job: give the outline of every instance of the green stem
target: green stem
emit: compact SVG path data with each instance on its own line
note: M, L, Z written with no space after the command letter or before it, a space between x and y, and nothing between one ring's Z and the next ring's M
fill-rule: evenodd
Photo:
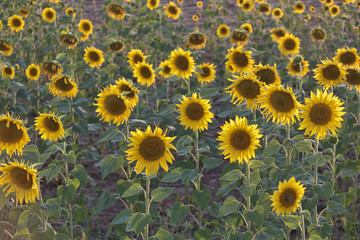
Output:
M191 90L190 81L190 77L187 81L188 93L189 97L191 94Z
M145 210L146 214L149 214L150 212L150 180L149 176L146 176L146 187L145 204ZM149 224L147 224L145 229L144 238L146 240L150 239L149 238Z
M251 175L250 162L247 162L246 165L247 169L246 167L246 171L247 183L250 188ZM250 211L251 211L251 196L249 196L247 200L247 210ZM248 224L248 230L251 234L251 223L249 219Z
M291 153L292 149L290 147L286 149L286 166L289 166L291 163ZM290 139L291 135L290 137L290 131L291 127L290 122L289 124L285 124L286 130L286 138L289 139Z
M315 161L314 172L314 184L317 185L318 183L318 161ZM314 211L314 224L318 225L317 224L317 206L316 204ZM315 154L318 153L318 149L319 141L317 138L315 141ZM315 191L315 196L317 196L316 192Z
M253 119L255 123L257 119L256 112L256 108L252 111L253 115Z
M305 236L306 232L305 225L305 221L303 212L301 204L300 203L301 218L301 222L302 220L301 225L302 223L301 230L301 238L302 240L306 240L306 234Z
M73 240L74 238L73 227L72 210L71 204L72 203L68 202L66 207L68 211L69 215L70 229L70 239ZM70 178L69 169L67 161L65 161L65 169L66 185L70 185ZM64 144L63 155L66 155L66 141L64 141Z
M286 240L291 240L290 237L290 233L291 229L287 226L285 226L286 232Z
M199 132L197 129L195 132L195 147L196 163L196 167L198 170L196 185L196 190L200 191L201 189L201 185L200 168L200 155L198 151L197 151L199 148ZM201 208L202 207L198 206L198 218L199 228L202 228L202 213Z
M47 229L47 221L45 212L42 208L41 211L41 215L43 226L43 230L46 231ZM41 205L43 205L44 204L41 191L40 182L38 182L39 196L39 200Z

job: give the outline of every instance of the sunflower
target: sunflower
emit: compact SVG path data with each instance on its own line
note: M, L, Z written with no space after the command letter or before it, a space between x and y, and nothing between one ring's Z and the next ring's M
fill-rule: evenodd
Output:
M9 114L0 116L0 151L2 150L6 150L7 154L11 156L16 150L18 155L22 155L22 150L27 143L30 142L30 139L22 121L18 119L13 119Z
M91 68L97 67L99 68L105 60L104 60L103 56L103 52L100 50L96 48L92 47L87 47L85 50L84 58L85 62L89 64Z
M3 24L1 20L0 21L0 32L2 30L3 26Z
M296 63L294 62L294 58L292 58L287 66L288 71L288 75L289 74L293 76L299 76L300 74L300 66L301 68L301 77L303 77L308 73L309 69L309 65L308 61L306 61L302 59L301 62Z
M193 21L197 22L199 19L200 18L196 15L193 15L192 18Z
M360 70L355 68L348 68L347 70L346 68L346 73L345 80L350 89L352 89L352 87L356 87L356 89L359 93L360 95Z
M259 12L264 14L269 15L271 12L271 6L267 3L263 3L259 5L258 10Z
M62 68L57 62L53 61L48 61L50 62L44 62L41 66L41 71L45 73L45 75L49 77L50 79L53 75L54 76L61 74L62 70Z
M10 43L5 40L0 40L0 51L6 55L7 56L11 55L13 51L13 48Z
M8 22L8 26L10 27L11 31L15 31L17 32L21 30L23 30L23 28L25 24L25 23L22 19L22 17L17 15L12 15L14 16L9 17Z
M329 9L329 11L332 17L333 17L337 16L340 12L340 10L339 6L335 5L332 5Z
M356 5L359 9L360 7L360 1L358 1L355 3L355 7Z
M309 6L309 10L312 12L315 12L316 10L317 9L313 6Z
M246 101L247 107L251 109L252 111L256 109L258 105L258 100L261 95L262 89L264 84L257 79L253 74L249 74L251 75L233 76L237 79L235 80L228 79L233 82L229 87L225 88L226 92L229 93L232 98L231 102L237 106L241 104L245 99Z
M128 154L127 158L130 163L137 161L135 168L137 174L140 174L146 166L146 175L156 174L159 169L159 164L167 173L168 169L168 163L166 162L173 163L174 157L169 149L177 150L171 143L176 137L166 137L166 131L163 133L162 129L156 127L153 133L150 126L148 126L145 132L136 129L136 132L132 131L131 133L130 142L128 146L132 148L124 152Z
M35 130L39 131L40 136L41 134L41 139L46 140L57 142L60 139L65 137L65 134L63 126L61 121L56 115L55 117L55 113L49 114L40 113L39 117L35 118Z
M39 199L39 188L37 182L38 178L37 177L37 170L29 167L22 163L14 162L10 162L7 164L2 163L2 167L0 167L0 172L2 173L0 177L0 187L7 185L2 191L7 192L5 196L8 196L11 192L16 192L16 198L21 205L25 199L26 204L35 202L36 198Z
M205 63L198 66L202 71L204 73L195 72L200 83L203 83L201 84L212 82L214 79L215 81L215 76L216 72L215 67L213 64Z
M4 65L2 69L2 73L3 77L8 77L12 79L14 78L15 74L15 69L12 67L11 67Z
M225 24L220 25L217 29L217 34L220 38L224 38L228 37L230 33L230 28Z
M151 10L153 10L157 8L159 4L159 1L161 0L148 0L147 3L147 7Z
M78 39L77 38L74 34L66 33L65 34L61 34L58 39L59 43L63 46L64 46L68 49L72 49L76 47L78 43Z
M218 133L219 137L217 139L220 143L219 150L223 150L222 154L225 159L230 159L230 163L237 161L241 164L245 162L248 163L251 159L255 157L255 149L261 147L259 138L261 138L260 130L258 129L258 125L254 124L249 126L245 117L240 118L236 115L235 121L231 120L227 122L221 127L222 131Z
M271 33L271 37L273 41L277 42L287 34L286 30L283 28L274 28L270 30Z
M341 66L341 62L340 64L335 61L333 61L326 59L328 60L322 61L321 60L322 64L321 64L316 65L319 67L314 70L315 76L314 76L316 80L317 80L319 84L324 85L325 89L332 86L337 87L341 81L345 78L346 71L344 70L346 69Z
M264 3L266 1L264 0L256 0L256 2L260 3Z
M283 217L285 214L289 214L296 211L296 209L300 206L300 202L303 197L306 188L302 185L300 181L296 182L295 178L291 177L288 181L284 180L283 182L279 182L278 189L279 190L274 191L274 194L270 196L273 203L271 205L276 213L278 215L282 214Z
M294 6L293 12L298 13L303 13L305 9L305 5L301 2L296 2L296 4Z
M203 2L202 1L198 1L196 4L196 5L198 8L202 8L203 6Z
M53 76L51 84L50 82L46 84L49 85L49 89L52 95L59 97L64 98L68 97L71 98L75 97L78 91L77 86L77 85L71 78L64 75L58 75L54 77Z
M281 80L279 74L278 76L276 64L275 62L274 66L266 65L264 66L260 63L259 65L255 65L253 71L253 72L259 80L259 81L264 83L267 85L273 85L271 84L279 85L281 84Z
M173 18L171 19L177 20L179 17L182 11L179 9L173 1L170 1L165 7L164 5L165 12L168 17L169 18Z
M315 28L314 30L313 28L310 35L314 43L315 42L324 42L326 37L326 35L325 31L320 28Z
M316 139L324 139L328 129L335 135L337 131L337 128L341 127L342 116L346 113L342 111L345 108L340 106L343 104L337 96L334 96L332 92L331 93L323 92L317 89L316 95L311 91L311 98L305 98L305 105L301 107L300 118L303 118L303 120L300 124L299 130L305 129L305 134L311 136L316 134Z
M146 56L144 56L141 50L137 49L131 49L127 56L128 60L127 62L129 63L131 67L133 67L138 63L145 62Z
M279 18L279 19L283 17L283 13L281 9L279 8L275 8L274 10L273 8L272 15L273 17L278 18Z
M183 4L183 0L178 0L176 1L180 4Z
M109 4L106 9L108 16L116 20L120 20L124 19L125 15L125 11L123 7L117 4ZM157 0L152 0L155 1Z
M36 81L36 79L37 81L40 75L40 68L39 66L35 64L31 64L31 66L30 64L26 70L26 75L28 79Z
M240 74L248 72L250 72L254 63L254 60L252 59L250 54L253 52L249 51L242 51L240 46L236 47L238 48L232 48L228 50L228 54L226 56L227 59L229 59L228 61L234 71L232 72L236 72Z
M65 12L67 16L73 15L74 13L74 9L69 7L69 8L66 9Z
M247 23L243 24L241 26L242 30L243 29L248 33L246 34L251 34L253 32L253 28L252 28L251 24Z
M194 71L194 59L190 56L191 52L189 51L183 51L182 47L177 49L178 50L173 50L169 58L169 63L171 70L171 74L186 79L190 77Z
M96 110L98 116L101 115L101 120L106 122L115 124L117 126L121 124L130 117L131 113L131 109L128 101L126 97L121 95L120 89L115 85L110 85L102 90L98 95L98 99L94 99L98 102L94 105L99 107Z
M281 121L284 125L287 124L294 123L298 117L299 113L299 108L301 105L296 99L292 91L292 88L287 87L286 89L280 85L270 85L263 91L260 97L259 101L261 105L264 110L264 115L268 118L272 118L272 122L276 122L278 125Z
M235 73L236 72L229 61L227 61L226 63L225 61L225 66L227 71L231 73Z
M80 40L82 41L86 41L90 35L91 34L84 34L82 33Z
M171 76L172 75L171 73L171 69L169 60L164 60L166 61L161 62L159 67L162 68L164 68L158 73L161 75L165 78L167 78Z
M330 6L334 4L333 0L326 0L324 1L326 6Z
M18 11L18 12L23 18L27 18L27 17L29 14L29 9L25 8L26 7L21 7Z
M200 50L199 49L205 48L206 42L206 36L204 34L196 32L192 33L188 36L187 42L190 48L196 49Z
M112 42L109 46L109 49L110 51L119 53L123 50L124 46L124 43L121 41L116 41Z
M252 0L245 0L243 4L241 6L243 11L248 12L249 12L253 9L254 5L254 4Z
M44 21L51 23L55 21L56 17L56 11L52 8L45 8L42 13L42 17Z
M357 53L357 49L355 48L351 48L350 50L347 46L346 48L339 49L337 50L337 54L333 59L334 61L342 64L342 66L347 68L350 67L357 67L359 64L359 60L360 58Z
M242 6L242 4L243 4L245 0L236 0L238 6Z
M299 53L300 47L300 40L296 37L291 34L286 34L284 37L279 40L279 44L278 46L282 54L286 56L293 55Z
M116 85L121 95L126 96L124 97L128 100L128 104L130 108L134 107L138 103L139 97L138 99L138 94L139 90L136 88L129 82L124 78L123 78L116 81Z
M155 73L151 65L144 62L142 62L135 64L135 66L133 68L133 73L134 77L136 77L138 82L142 85L146 85L149 86L153 83L155 82Z
M179 100L181 104L177 104L178 110L180 112L180 116L178 118L180 121L180 125L185 126L185 130L190 127L194 131L198 131L198 130L202 131L208 128L208 123L212 123L211 117L212 119L215 115L209 111L211 107L209 100L205 99L202 99L200 95L198 97L196 93L192 93L194 94L188 98L183 95L183 100Z
M230 42L235 45L238 45L242 47L246 45L248 41L249 38L246 30L236 30L231 34L230 38Z
M84 35L88 35L92 33L93 29L93 27L92 22L86 19L82 19L79 24L78 29L78 31L83 33Z

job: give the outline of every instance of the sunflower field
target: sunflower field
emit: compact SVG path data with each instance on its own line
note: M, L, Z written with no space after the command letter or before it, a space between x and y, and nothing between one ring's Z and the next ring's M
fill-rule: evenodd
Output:
M299 239L303 240L360 239L360 56L360 0L203 0L0 0L0 240L72 240L135 239L154 240L191 239L202 240L217 239L236 240Z

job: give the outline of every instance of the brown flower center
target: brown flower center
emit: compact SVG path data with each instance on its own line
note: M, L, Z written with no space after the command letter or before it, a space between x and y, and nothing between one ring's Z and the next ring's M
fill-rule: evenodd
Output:
M54 18L54 15L52 11L47 11L46 13L46 17L50 20Z
M220 31L222 34L226 34L228 31L229 30L225 27L222 27L220 30Z
M164 73L166 74L170 74L171 70L171 68L167 65L166 65L163 70Z
M5 67L5 72L7 75L11 75L12 73L12 69L8 67Z
M17 143L23 138L23 131L20 129L18 129L17 125L11 122L8 124L7 120L2 120L0 123L0 141L3 142L12 144Z
M150 5L154 7L155 5L156 7L157 0L151 0L150 3Z
M37 75L38 71L36 68L31 68L30 71L30 75L35 77Z
M354 85L359 85L360 83L360 72L356 70L352 69L347 69L346 80L349 84Z
M239 52L235 52L233 56L233 62L239 67L243 68L248 66L249 62L248 57L247 58L246 54Z
M9 46L11 45L9 44L8 43L4 41L0 41L0 51L7 51L11 48Z
M296 72L300 72L300 64L298 63L292 63L292 70Z
M283 191L280 196L280 202L283 207L287 208L293 206L296 201L297 195L295 190L293 189L289 189L290 188L283 190Z
M324 77L328 80L336 80L338 79L340 75L340 71L338 67L335 65L330 65L326 67L322 70L322 72Z
M147 79L152 77L152 74L149 68L150 67L144 66L143 65L140 69L141 76L144 78L148 78Z
M21 20L17 18L16 18L12 20L12 25L15 27L20 27L21 25Z
M311 121L317 125L324 125L328 123L331 120L332 116L332 111L330 107L327 104L323 103L317 103L319 104L315 104L311 109L309 115Z
M116 15L120 15L124 13L124 9L120 6L116 4L111 4L109 7L109 9L112 13Z
M270 10L268 5L266 4L262 4L259 6L259 10L261 13L265 13L269 11Z
M193 45L200 45L204 43L206 39L205 35L201 34L192 34L189 38L189 42Z
M25 170L21 168L17 167L16 167L10 171L10 175L12 182L13 182L19 187L23 189L31 189L33 184L33 182L32 175L30 174Z
M280 16L281 12L279 10L275 10L274 13L275 16Z
M260 87L258 83L254 82L251 80L247 79L240 82L236 87L241 96L248 99L255 99L260 93Z
M292 39L286 39L284 42L284 46L286 50L294 50L296 46L296 44L294 40Z
M330 9L333 14L334 14L338 13L338 8L334 7Z
M351 52L346 52L341 55L340 56L340 62L345 65L352 65L356 60L356 56Z
M127 85L123 84L120 89L122 93L123 92L130 92L125 95L126 97L126 98L130 99L135 97L135 92Z
M110 49L113 51L119 51L123 49L124 44L121 42L117 42L110 44Z
M325 32L323 30L319 29L314 29L312 32L312 37L317 40L324 40L325 38Z
M60 126L57 120L52 117L46 117L44 120L44 125L47 130L53 132L55 132L59 130Z
M168 12L169 12L174 15L175 15L179 12L178 11L177 7L173 6L170 6L167 8Z
M73 89L75 87L65 78L67 77L63 77L56 80L55 84L56 88L64 92L67 92Z
M182 71L184 71L188 70L189 66L189 62L187 58L184 56L177 56L175 59L175 66Z
M281 91L274 91L270 96L270 102L272 106L276 111L284 113L290 112L294 107L294 101L291 95L291 94Z
M274 83L276 79L276 76L274 71L270 69L261 69L255 73L257 77L258 77L261 82L263 82L268 85Z
M98 62L100 59L100 57L98 53L94 51L92 51L88 53L89 55L90 60L94 62Z
M143 58L140 54L136 54L135 56L134 54L133 60L134 64L136 64L140 62L143 62Z
M116 95L111 95L106 97L106 98L104 103L106 111L112 115L121 115L125 112L126 108L126 106L123 99L119 97Z
M304 5L300 3L297 3L295 6L295 8L299 10L303 10L304 9Z
M247 34L240 32L234 32L231 37L232 41L239 42L243 42L248 40L248 38Z
M232 133L230 138L231 146L236 149L239 150L243 150L247 149L250 145L251 144L251 140L250 136L246 131L242 130L236 130L236 131Z
M91 28L89 23L86 22L82 24L82 28L86 31L90 31Z
M193 102L188 105L186 109L186 116L190 119L196 121L202 119L202 118L204 115L204 111L203 107L199 103L195 103Z
M247 10L251 7L250 3L247 2L242 5L245 10Z
M277 36L279 38L284 37L286 32L284 30L280 29L279 30L275 30L274 32L275 36Z
M156 136L151 136L153 137L148 137L142 141L139 148L139 152L142 157L147 161L155 161L164 156L165 150L165 144L162 139Z
M204 73L200 75L203 77L207 77L210 76L211 71L210 71L209 67L203 67L201 68L203 72Z

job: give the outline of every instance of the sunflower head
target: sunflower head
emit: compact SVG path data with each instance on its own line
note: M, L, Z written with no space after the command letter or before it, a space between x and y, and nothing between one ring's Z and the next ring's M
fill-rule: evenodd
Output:
M198 1L196 4L196 5L198 8L202 8L203 6L203 2L202 1Z
M23 18L27 18L27 17L29 14L29 9L24 7L21 7L18 11L18 12Z
M236 0L238 6L242 6L242 4L243 4L245 0Z
M356 89L359 93L360 91L360 70L356 68L348 68L347 70L346 68L346 73L345 80L348 85L349 85L350 89L352 89L352 87L356 87Z
M267 3L261 3L258 8L258 11L263 14L269 15L271 12L271 6Z
M159 66L160 68L164 68L158 73L161 75L165 78L167 78L171 76L172 75L171 73L171 69L169 60L164 60L166 61L161 62Z
M308 73L309 69L309 65L308 61L302 60L298 61L300 62L294 61L294 58L292 58L287 66L288 72L290 75L295 76L300 76L300 72L301 73L301 77L303 77Z
M72 49L77 46L78 42L78 41L77 37L73 34L67 33L63 34L61 34L58 39L59 43L63 46L64 46L68 49Z
M55 21L56 17L56 11L52 8L45 8L42 13L42 17L44 21L51 23Z
M74 14L75 13L73 8L70 8L70 7L66 9L65 12L67 16L70 16Z
M299 39L291 34L287 34L279 40L279 44L278 46L282 54L286 56L293 55L299 53L300 47L300 39Z
M52 95L63 98L72 98L76 96L77 92L78 92L77 85L71 78L64 75L58 75L54 77L53 77L51 83L47 83L48 86L49 84L49 89Z
M8 26L10 27L11 31L15 31L17 32L21 30L23 30L23 28L25 24L25 23L22 19L22 17L17 15L12 15L14 16L9 17L8 22Z
M253 30L252 25L248 23L243 24L241 25L241 29L245 30L247 33L247 34L251 34Z
M35 118L35 130L39 131L40 136L41 134L41 139L46 140L57 142L60 139L65 137L65 134L63 126L61 121L55 114L55 113L48 114L40 113L39 117Z
M124 46L124 43L121 41L116 41L112 42L109 46L109 49L110 51L119 53L123 50Z
M326 6L330 6L334 4L333 0L325 0L324 2Z
M199 20L199 16L197 15L193 15L192 18L193 21L197 22Z
M124 78L123 78L116 81L116 86L117 86L119 90L121 95L122 95L128 100L128 104L130 108L133 108L137 103L139 99L138 98L138 94L139 90L136 88L129 82Z
M339 6L335 5L332 5L329 9L329 11L332 17L334 17L338 15L339 15L340 11L340 10Z
M40 68L39 66L35 64L31 64L31 66L30 64L26 70L26 74L27 78L35 81L38 80L38 79L40 75Z
M251 51L242 51L240 46L236 47L238 48L232 48L228 50L229 52L226 56L227 59L233 70L233 74L234 73L236 72L241 74L243 73L250 72L252 69L254 62L254 61L251 57Z
M238 45L242 47L246 45L249 39L248 34L246 30L236 30L231 34L230 38L230 42L235 45Z
M3 24L1 20L0 21L0 32L2 30L3 26Z
M334 61L340 63L345 67L347 68L350 67L357 67L359 64L359 60L360 58L357 53L357 49L355 48L351 48L350 50L347 46L346 48L339 49L337 50L337 54L334 58Z
M314 30L313 28L310 34L311 38L312 38L313 42L324 42L326 38L326 34L325 31L320 28L315 28Z
M91 68L97 67L99 68L105 60L104 60L103 56L103 52L100 50L94 47L87 47L85 50L84 58L85 62L89 64Z
M55 61L46 61L48 62L44 62L41 66L41 71L45 73L44 74L50 78L53 76L55 76L61 74L62 70L62 67Z
M249 12L253 9L254 5L254 2L251 0L245 0L241 6L243 11L248 12Z
M79 24L78 29L80 33L81 31L84 35L88 35L92 33L93 29L93 27L92 22L86 19L82 19Z
M322 85L326 88L333 87L331 86L337 87L339 84L344 78L346 73L345 68L342 67L341 64L337 63L336 61L332 61L327 59L328 60L322 61L321 60L322 64L321 64L316 65L319 67L314 70L315 75L314 77L318 82L318 83Z
M301 13L304 12L305 8L305 5L301 2L296 2L293 9L293 12L297 13Z
M133 68L134 73L134 77L136 77L138 82L143 85L145 85L149 86L153 83L155 82L155 72L152 67L153 66L144 62L138 62L140 63L135 64Z
M145 57L141 50L137 49L131 49L127 56L128 60L127 62L129 63L131 67L133 67L138 63L145 62L146 56Z
M186 79L190 77L194 71L194 59L190 56L192 52L188 51L183 51L182 47L177 49L178 50L173 50L169 58L169 62L171 70L171 74Z
M286 30L283 28L274 28L270 30L271 33L271 37L273 41L277 42L287 34Z
M302 185L300 181L296 182L295 178L291 177L288 181L284 180L283 182L279 182L278 188L271 197L273 211L275 211L277 215L281 215L284 216L285 214L289 214L296 211L296 209L300 206L300 202L303 197L306 188Z
M279 8L275 8L274 10L273 8L272 15L273 17L278 18L279 18L279 19L283 17L283 13L281 9Z
M15 70L14 68L10 66L4 65L2 69L2 73L3 77L8 77L12 79L14 78L15 74Z
M5 40L1 40L0 38L0 52L4 53L7 56L11 55L13 51L13 48L9 42Z
M187 42L190 48L197 49L201 49L205 47L206 43L206 36L204 34L196 32L194 32L189 35L187 39Z
M219 26L217 30L217 35L221 38L225 38L229 36L230 34L230 28L225 24L223 24Z
M117 4L109 4L106 9L108 16L116 20L120 20L124 19L125 15L125 11L123 7Z
M274 64L274 66L267 65L263 66L260 62L260 64L255 66L253 70L253 72L259 80L261 82L262 82L267 85L273 85L271 84L280 85L281 83L280 76L278 75L277 70L276 64Z
M309 10L312 12L315 12L316 10L317 9L313 6L309 6Z
M201 84L212 82L214 79L215 81L215 75L216 73L215 68L213 64L206 63L199 65L199 67L203 73L195 72L200 83L203 83Z
M169 18L173 18L171 19L177 20L179 18L182 11L179 9L173 1L169 1L169 2L165 7L164 5L165 12L168 17Z
M153 10L157 8L159 4L160 0L148 0L147 3L147 7L151 10Z

